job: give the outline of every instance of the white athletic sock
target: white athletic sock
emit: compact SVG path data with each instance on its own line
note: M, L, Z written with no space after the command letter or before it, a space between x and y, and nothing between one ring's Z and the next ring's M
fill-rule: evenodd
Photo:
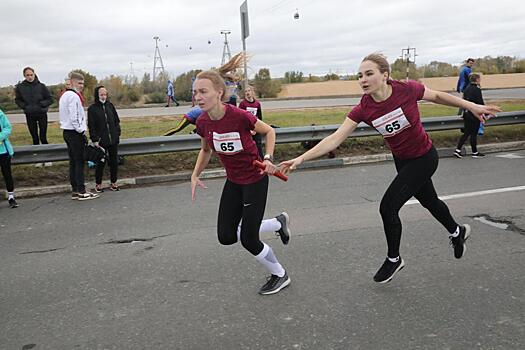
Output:
M393 258L387 257L390 262L395 263L399 261L400 257L399 256L395 258Z
M8 192L8 200L14 198L14 192Z
M241 240L241 230L242 220L241 222L238 226L237 231L237 242L240 242Z
M264 246L262 251L254 258L258 261L268 269L270 273L279 277L283 277L285 274L285 270L278 261L275 256L271 247L266 244L267 243L262 242Z
M267 219L262 221L260 226L259 233L268 232L275 232L281 229L281 223L275 218L271 218L273 219ZM242 222L238 225L237 231L237 235L238 243L240 240L241 230L241 226Z
M264 232L275 232L281 229L281 224L276 218L262 220L259 232L261 233Z
M460 227L458 225L454 233L450 234L451 237L458 237L460 231Z

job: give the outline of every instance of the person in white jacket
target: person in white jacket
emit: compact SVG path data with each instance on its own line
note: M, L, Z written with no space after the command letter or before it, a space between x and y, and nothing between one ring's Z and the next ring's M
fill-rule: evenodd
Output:
M70 75L72 89L67 89L62 95L59 102L59 106L60 128L63 129L63 137L67 145L69 158L69 176L72 189L72 200L82 200L80 201L98 198L98 194L87 192L85 187L84 178L84 150L87 140L85 134L87 128L86 117L82 102L78 94L82 92L84 85L84 77L79 73L73 71Z

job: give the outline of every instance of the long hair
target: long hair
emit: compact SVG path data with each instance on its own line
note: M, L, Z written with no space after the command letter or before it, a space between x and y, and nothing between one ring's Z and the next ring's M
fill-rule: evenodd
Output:
M224 79L229 80L236 82L242 78L236 73L236 70L241 68L248 59L247 55L243 52L239 52L239 53L235 55L226 63L217 69L219 73Z

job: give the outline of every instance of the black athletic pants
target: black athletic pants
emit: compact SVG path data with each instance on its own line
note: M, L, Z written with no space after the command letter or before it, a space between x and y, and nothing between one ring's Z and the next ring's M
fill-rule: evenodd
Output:
M13 192L14 190L14 184L11 169L11 156L8 153L0 155L0 164L2 175L3 176L6 187L7 192Z
M267 199L268 181L268 176L264 176L262 179L255 183L246 185L240 185L227 180L224 186L220 202L218 217L218 239L221 244L226 245L230 245L237 242L237 229L242 218L241 231L241 243L245 249L255 256L259 254L263 248L263 244L259 238L259 230L264 214Z
M108 161L110 170L110 179L111 183L117 183L118 161L118 145L111 145L105 147L106 153L106 157L105 162L98 162L96 165L95 176L96 184L101 184L105 165Z
M73 130L63 130L63 136L68 149L69 161L69 175L73 193L74 192L83 193L85 192L84 174L84 151L86 143L86 140L84 135Z
M456 229L458 225L452 217L447 206L443 201L439 199L433 185L431 178L437 168L439 158L436 150L433 146L426 154L415 159L403 160L394 157L395 165L398 173L388 188L383 197L380 204L380 213L382 218L388 246L388 257L394 258L399 256L399 249L401 237L402 227L399 215L399 211L410 198L414 197L446 228L449 233L453 233Z
M28 128L32 138L33 145L44 144L48 144L47 137L47 129L48 119L47 114L44 114L40 116L30 116L26 115L26 120Z

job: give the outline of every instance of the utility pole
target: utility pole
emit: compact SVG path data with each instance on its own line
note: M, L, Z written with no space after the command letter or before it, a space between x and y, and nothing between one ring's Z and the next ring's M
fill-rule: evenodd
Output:
M248 7L247 0L245 0L240 7L241 29L241 34L243 47L244 57L244 68L243 91L245 91L248 84L247 60L246 57L246 39L249 35Z
M153 72L152 81L155 81L157 75L157 71L165 72L164 71L164 67L162 59L158 45L158 41L160 41L160 37L156 36L152 38L155 40L155 46L156 44L154 58Z
M126 79L128 80L127 83L130 87L132 85L134 78L133 62L130 62L130 68L129 77Z
M409 69L410 63L414 63L415 65L416 52L416 48L412 48L408 47L407 49L402 49L402 53L401 57L404 62L405 60L407 65L406 68L406 79L408 82L409 78ZM410 59L413 58L412 60Z
M227 35L231 33L231 31L229 30L221 30L221 35L222 33L225 37L224 45L223 50L222 58L221 62L221 66L223 65L231 59L231 53L228 41Z

